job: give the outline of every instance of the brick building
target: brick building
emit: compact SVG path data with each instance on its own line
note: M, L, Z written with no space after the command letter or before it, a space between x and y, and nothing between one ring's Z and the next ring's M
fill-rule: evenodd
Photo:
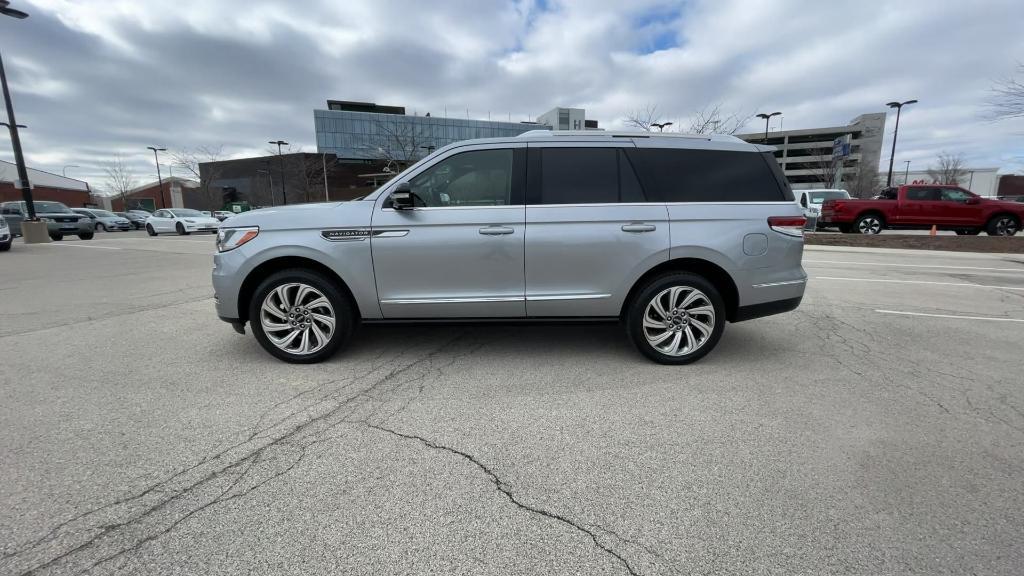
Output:
M33 200L61 202L70 207L83 207L94 203L88 183L35 169L27 168L28 175L32 188ZM23 200L21 188L16 188L15 184L18 180L16 165L5 161L0 161L0 202Z
M163 178L162 190L159 182L155 181L144 184L133 189L126 195L127 209L140 209L150 211L163 208L186 207L195 207L188 204L187 197L199 185L194 181L178 177ZM118 195L104 197L103 204L106 209L117 211L125 210L125 199Z

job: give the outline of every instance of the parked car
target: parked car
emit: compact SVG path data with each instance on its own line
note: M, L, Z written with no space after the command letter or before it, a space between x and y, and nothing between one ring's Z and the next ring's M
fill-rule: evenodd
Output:
M149 218L152 214L152 212L140 209L132 209L127 211L127 213L136 214L144 218Z
M62 240L65 235L76 235L83 240L88 240L94 238L94 228L90 218L73 212L65 205L59 202L47 201L34 201L36 215L40 220L47 223L48 233L51 239L57 241ZM0 215L4 216L13 234L21 236L21 222L28 218L28 211L25 201L11 201L0 204Z
M850 195L846 190L838 189L809 189L805 190L795 190L794 192L798 197L798 201L804 211L804 214L808 221L805 227L808 230L812 230L826 228L819 221L821 206L825 200L832 199L849 199Z
M94 230L106 232L115 230L126 231L133 229L131 222L127 219L105 210L88 208L72 208L71 210L76 213L90 218L94 226Z
M146 220L146 229L150 236L155 236L160 233L175 232L181 235L187 235L193 232L203 231L216 233L220 223L216 218L204 215L199 211L193 209L175 208L157 210Z
M13 240L13 235L5 219L0 214L0 252L10 250Z
M135 230L144 228L146 220L148 216L143 216L134 212L113 212L117 215L128 220L132 225Z
M345 345L357 323L460 319L493 320L585 319L622 320L633 343L647 358L669 365L696 361L715 347L726 324L796 309L803 295L807 278L801 266L805 219L769 147L748 143L731 136L531 131L521 136L458 142L436 151L361 200L340 203L291 205L236 214L219 230L212 276L218 315L242 333L248 322L261 346L281 360L305 363L323 360Z
M223 221L233 215L233 213L224 211L202 211L202 214L206 216L215 218L219 221Z
M826 225L834 225L844 232L855 232L865 234L877 234L884 229L928 229L934 226L943 230L952 230L961 235L975 235L984 230L991 236L1013 236L1019 231L1024 215L1024 207L1016 203L980 197L955 185L908 185L883 191L880 198L869 200L826 200L822 207L820 221Z

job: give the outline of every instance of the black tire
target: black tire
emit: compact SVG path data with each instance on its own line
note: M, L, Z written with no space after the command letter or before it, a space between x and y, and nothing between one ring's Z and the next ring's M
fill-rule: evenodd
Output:
M868 213L858 217L853 226L853 231L860 234L873 235L879 234L884 228L884 221L883 217L875 213Z
M51 240L55 241L59 241L63 240L63 234L50 234L49 237L50 235Z
M155 230L150 224L146 224L145 227L148 235L151 236L157 236L158 234Z
M638 291L628 305L625 319L627 333L631 341L641 353L650 359L661 364L680 365L695 362L710 352L717 344L724 330L726 315L724 301L715 286L702 276L687 272L672 272L654 278ZM713 315L709 316L704 312L692 316L675 314L670 308L666 310L671 317L665 321L664 334L675 333L680 336L668 336L670 346L675 341L677 347L684 337L689 341L689 334L699 335L691 322L698 317L705 326L709 317L713 323L710 332L694 351L672 354L659 349L649 341L644 324L649 305L657 298L664 308L670 294L664 293L674 287L683 287L704 293L695 303L705 300L713 307ZM652 330L652 336L657 336L659 328ZM698 308L707 308L703 305Z
M13 243L12 241L9 241L4 243L0 243L0 252L2 252L9 251Z
M852 232L852 226L849 224L841 224L836 226L840 233L842 233L847 234Z
M191 233L187 231L186 232L185 228L182 223L178 222L176 225L176 230L179 236L180 235L188 235Z
M976 235L980 234L981 230L980 228L964 228L962 229L956 229L955 231L956 235L962 235L960 236L971 235Z
M986 227L987 234L991 236L1014 236L1020 229L1021 224L1018 218L1009 214L1000 214L991 218Z
M96 231L107 232L109 232L108 231L104 224L100 223L98 223L95 228Z
M94 233L92 232L88 232L90 233L82 233L77 235L80 240L90 240L94 238Z
M356 308L347 295L335 282L316 271L300 268L281 270L269 276L257 287L249 304L249 322L256 339L265 350L277 358L290 363L308 364L320 362L329 358L348 343L351 338L357 319ZM270 340L261 321L262 308L264 301L271 292L280 286L292 283L302 283L318 290L329 302L334 312L335 328L326 345L312 353L304 354L296 354L281 349Z

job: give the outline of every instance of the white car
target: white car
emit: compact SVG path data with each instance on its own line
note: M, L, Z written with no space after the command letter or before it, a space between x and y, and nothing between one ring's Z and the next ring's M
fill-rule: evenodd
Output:
M161 233L175 232L180 235L187 235L193 232L206 232L217 233L221 222L214 218L203 215L200 211L182 208L174 208L172 209L161 209L154 212L146 221L146 231L151 236L155 236Z

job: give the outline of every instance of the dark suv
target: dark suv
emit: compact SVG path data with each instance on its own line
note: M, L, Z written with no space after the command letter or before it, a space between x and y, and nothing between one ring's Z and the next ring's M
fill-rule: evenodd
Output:
M62 240L65 235L76 235L83 240L91 240L94 236L94 229L90 218L74 213L64 203L49 201L34 201L34 206L37 217L48 224L48 233L51 239L57 241ZM7 222L13 235L21 235L21 222L28 218L28 212L25 201L13 201L0 204L0 212Z

